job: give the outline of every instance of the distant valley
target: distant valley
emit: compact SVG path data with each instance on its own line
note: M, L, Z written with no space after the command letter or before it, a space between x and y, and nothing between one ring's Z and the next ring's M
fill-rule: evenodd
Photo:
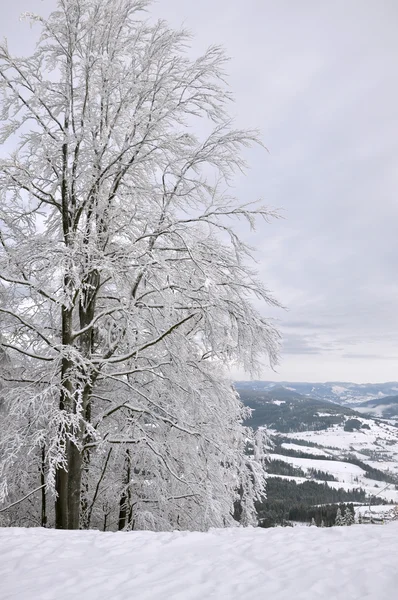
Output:
M278 384L267 382L237 382L235 386L244 404L253 410L251 416L245 423L255 429L266 427L270 440L268 500L261 509L265 523L273 524L290 520L289 515L303 514L309 521L311 515L323 521L326 517L325 508L317 510L316 506L351 502L364 505L391 502L398 503L398 396L390 394L398 388L398 384L381 384L374 389L377 397L369 398L371 386L360 386L353 384L328 384ZM386 397L377 395L386 392Z
M367 413L372 415L389 419L398 418L398 395L393 396L388 396L374 399L361 403L354 408L362 413Z
M327 401L358 409L362 412L368 409L378 416L398 417L398 382L392 382L372 384L360 384L348 382L331 382L321 383L299 382L283 382L255 381L240 381L235 383L238 391L275 392L279 389L290 391L317 400Z

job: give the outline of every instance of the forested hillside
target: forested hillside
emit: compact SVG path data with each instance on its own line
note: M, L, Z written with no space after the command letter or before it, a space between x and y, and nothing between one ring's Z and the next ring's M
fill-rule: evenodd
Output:
M326 429L331 425L344 423L346 416L353 417L357 414L351 409L330 402L307 397L281 387L277 387L271 391L266 392L247 389L242 389L237 384L237 389L244 404L253 410L251 417L244 422L255 429L262 426L266 426L282 433Z
M264 427L269 428L270 444L270 459L268 465L267 499L257 505L261 526L269 526L296 521L310 522L313 518L317 525L333 526L339 504L348 503L371 505L387 502L398 502L398 429L391 424L328 401L303 396L294 390L276 386L271 390L251 389L237 384L241 399L253 411L246 423L260 431Z

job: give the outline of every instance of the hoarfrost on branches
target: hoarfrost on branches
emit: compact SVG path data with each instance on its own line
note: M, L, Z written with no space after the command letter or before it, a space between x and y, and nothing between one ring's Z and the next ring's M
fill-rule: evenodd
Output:
M230 99L224 83L224 53L215 45L194 62L187 57L188 33L171 30L164 21L151 25L142 18L149 2L136 0L59 0L57 9L47 20L35 18L43 28L35 53L27 58L12 57L5 42L0 46L1 140L16 140L14 152L0 162L0 248L1 398L0 467L2 501L11 502L37 488L41 491L7 512L8 523L54 525L59 528L201 529L232 524L235 504L239 504L242 524L255 522L254 502L264 491L264 473L259 452L254 459L244 455L250 432L241 424L246 413L224 370L233 362L254 373L264 352L272 365L276 363L279 337L272 323L262 317L252 305L253 296L270 305L279 305L247 265L251 250L240 240L233 221L244 219L254 228L256 219L275 216L269 209L233 198L229 185L236 171L246 168L240 150L258 141L257 132L233 129L226 109ZM209 135L198 135L197 120L211 124Z

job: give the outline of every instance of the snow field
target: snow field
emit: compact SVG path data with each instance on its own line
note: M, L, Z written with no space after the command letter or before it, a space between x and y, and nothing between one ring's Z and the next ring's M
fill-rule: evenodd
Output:
M397 551L398 523L394 522L383 526L367 525L329 528L303 527L292 528L211 530L207 533L168 533L134 532L129 533L65 532L41 529L0 528L0 600L67 600L83 598L87 600L188 600L292 600L397 600Z
M284 447L291 447L298 451L294 443L296 439L314 441L324 447L325 454L336 456L343 454L353 454L362 461L382 471L389 471L398 474L398 429L386 423L376 423L366 419L359 419L370 425L370 430L364 429L354 432L345 432L342 426L336 425L321 431L309 431L285 434L291 439L292 444L283 444ZM363 482L367 489L371 486L375 487L380 486L380 482L375 482L375 486L367 479ZM302 446L302 452L317 454L317 452L310 452L310 447ZM398 499L398 497L390 494L387 499Z
M326 472L336 477L338 481L355 484L354 487L359 487L359 483L355 481L357 477L360 482L364 478L365 472L361 467L341 461L314 459L293 457L276 454L271 454L269 458L281 460L304 470L315 469Z
M347 491L360 487L364 489L368 494L393 502L398 503L398 491L393 488L395 487L391 484L386 484L383 482L377 482L369 479L370 484L366 485L365 483L357 484L353 484L341 482L326 482L328 486L335 489L342 488ZM379 487L375 487L376 484Z
M367 493L391 501L398 502L398 492L393 484L388 484L365 477L365 471L360 467L356 465L342 461L316 459L292 457L284 455L274 454L269 454L270 458L276 460L281 460L292 465L292 466L301 468L304 472L314 469L321 470L334 476L338 481L325 481L313 480L319 483L327 483L328 486L335 489L342 488L348 491L360 487L366 490ZM301 477L285 476L284 478L296 481L298 483L303 483L306 479ZM275 477L282 477L279 475L272 475Z
M398 507L397 505L391 506L393 505L372 505L371 507L364 505L360 506L355 506L355 516L359 515L359 514L367 516L383 516L387 519L391 519L397 513Z
M344 431L343 427L336 425L325 430L315 431L307 431L284 434L294 442L294 438L305 440L314 441L325 447L344 450L349 450L351 446L355 446L355 450L359 451L362 449L375 450L375 448L384 446L392 451L398 452L398 430L391 425L383 424L379 425L367 419L359 419L370 426L371 430L362 429L358 431L350 432Z
M318 448L314 447L307 446L303 446L299 444L289 443L283 443L280 445L284 448L292 450L299 452L310 454L322 457L326 457L331 455L326 452Z

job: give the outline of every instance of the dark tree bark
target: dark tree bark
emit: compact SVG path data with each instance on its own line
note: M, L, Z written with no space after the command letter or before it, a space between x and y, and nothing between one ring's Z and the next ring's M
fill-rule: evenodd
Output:
M68 483L69 475L69 464L66 469L58 468L56 475L56 491L57 495L55 505L55 524L57 529L69 529L69 503L68 499L69 493L69 487ZM73 367L73 363L65 357L62 361L61 376L62 387L61 390L59 405L61 411L69 411L73 394L73 386L70 377L71 371ZM72 342L72 311L62 306L62 342L63 346L69 346ZM70 442L66 441L66 446L64 450L67 460L69 460L69 450ZM67 276L65 279L65 287L68 283Z
M45 463L46 456L45 451L46 449L43 443L41 450L41 460L40 479L41 487L42 485L41 492L41 526L46 528L47 524L46 498L45 481L45 469L46 461Z
M131 477L131 458L130 451L128 448L126 451L125 468L123 480L123 483L125 487L121 495L119 505L119 510L118 529L121 530L125 529L127 526L131 524L132 515L131 496L131 491L129 486Z

